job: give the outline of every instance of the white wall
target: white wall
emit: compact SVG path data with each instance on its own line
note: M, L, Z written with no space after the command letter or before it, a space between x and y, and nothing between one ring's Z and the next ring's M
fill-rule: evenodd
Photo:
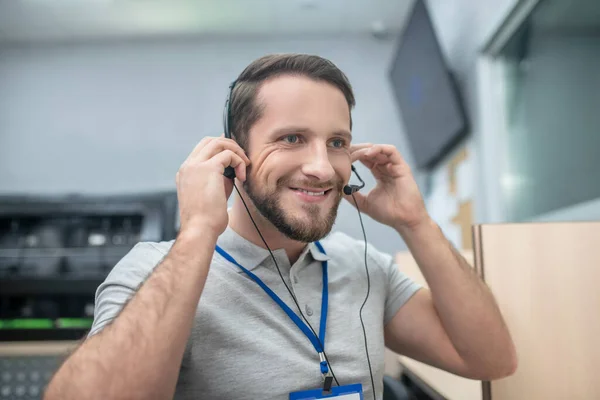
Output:
M228 85L250 61L266 53L277 52L300 52L315 53L331 59L349 76L357 98L353 134L357 142L365 141L395 144L411 161L403 136L396 106L386 75L395 44L391 41L377 41L368 37L345 37L340 39L180 41L116 43L4 49L0 53L0 193L111 193L174 189L174 176L180 164L198 141L205 135L219 135L222 131L222 111ZM393 252L404 246L388 228L367 221L368 239L383 250ZM362 236L356 212L346 204L341 210L337 228L356 237ZM363 173L369 185L373 182L367 174Z

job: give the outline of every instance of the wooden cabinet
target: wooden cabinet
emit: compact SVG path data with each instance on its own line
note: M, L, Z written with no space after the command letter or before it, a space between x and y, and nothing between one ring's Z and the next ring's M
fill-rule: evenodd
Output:
M474 265L494 294L508 325L516 345L519 358L519 367L514 375L506 379L485 383L460 378L401 357L401 362L448 399L535 400L579 400L600 399L600 380L597 375L600 368L600 222L579 223L537 223L478 225L474 227ZM418 281L422 281L422 277L410 255L404 253L397 256L400 268ZM468 259L472 253L465 253Z

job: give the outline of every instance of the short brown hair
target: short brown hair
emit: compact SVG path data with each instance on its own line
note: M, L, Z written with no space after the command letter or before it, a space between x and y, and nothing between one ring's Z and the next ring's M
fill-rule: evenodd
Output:
M332 62L319 56L306 54L274 54L264 56L254 61L244 69L237 79L231 97L230 116L230 132L243 149L247 149L247 138L249 130L262 116L263 106L256 102L257 95L263 82L274 77L284 75L296 75L305 76L314 80L326 82L341 90L344 95L350 110L355 106L355 100L352 88L345 74ZM350 115L350 126L352 126L352 120Z

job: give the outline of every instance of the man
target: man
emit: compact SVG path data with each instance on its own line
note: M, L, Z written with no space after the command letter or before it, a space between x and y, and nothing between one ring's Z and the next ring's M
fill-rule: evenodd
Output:
M222 137L203 138L180 168L176 178L181 220L180 234L173 243L139 243L113 270L97 291L95 319L89 338L64 363L47 388L46 399L258 399L290 398L290 393L323 388L323 377L333 373L339 385L362 383L365 398L381 398L384 347L468 378L490 380L508 376L516 369L515 348L490 291L444 237L429 215L409 168L393 145L351 144L351 110L354 105L353 91L344 74L329 61L312 55L286 54L262 57L247 67L236 81L231 100L231 131L236 141ZM361 161L377 178L377 186L367 194L354 193L359 209L377 221L394 228L407 243L431 289L420 288L399 271L392 258L367 245L368 255L364 260L365 243L331 231L353 161ZM316 333L326 322L326 334L313 341L251 276L255 275L298 316L303 315ZM228 212L227 202L235 183L222 175L228 165L234 168L241 194ZM368 363L359 312L368 288L364 261L369 269L370 295L362 312L369 354ZM329 291L325 320L320 318L324 287ZM274 261L258 232L273 251ZM376 387L371 386L370 367Z

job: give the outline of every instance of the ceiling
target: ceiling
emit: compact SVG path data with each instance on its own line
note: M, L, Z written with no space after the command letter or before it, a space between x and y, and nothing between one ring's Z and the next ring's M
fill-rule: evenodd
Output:
M240 36L323 35L354 33L373 33L374 29L394 33L400 30L414 0L0 0L0 43L37 43L155 37L209 35L213 36L230 35Z

